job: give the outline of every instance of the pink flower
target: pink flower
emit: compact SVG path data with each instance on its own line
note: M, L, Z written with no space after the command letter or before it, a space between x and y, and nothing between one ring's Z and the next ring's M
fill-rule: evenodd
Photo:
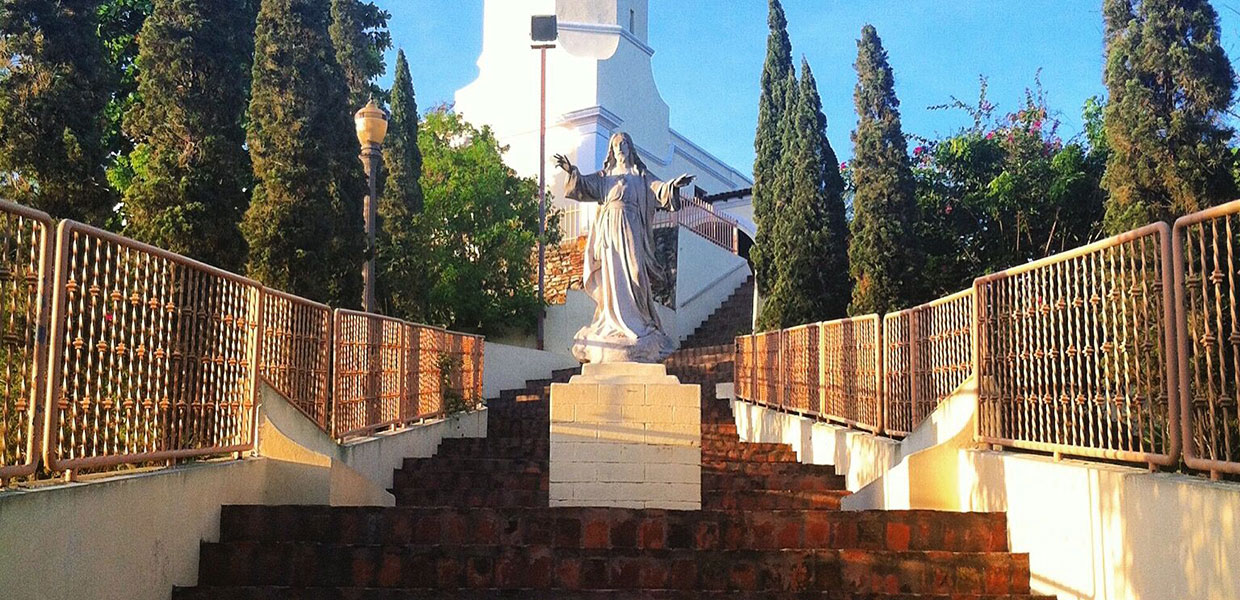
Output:
M913 152L914 156L920 156L928 150L924 145L920 145L915 148Z
M990 140L991 140L995 137L995 133L996 132L992 131L986 134L985 139Z
M846 170L848 165L847 166L847 162L841 162L839 166L840 170Z
M952 205L949 203L945 206L944 211L944 213L948 215L952 213L953 209Z

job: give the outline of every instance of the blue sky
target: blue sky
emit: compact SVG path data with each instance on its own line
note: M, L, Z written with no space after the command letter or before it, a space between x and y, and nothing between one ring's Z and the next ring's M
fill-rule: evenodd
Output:
M823 98L830 141L842 159L852 155L850 133L856 121L852 102L856 40L864 23L874 24L883 40L894 68L906 134L928 137L949 133L971 120L961 111L930 111L926 107L949 102L953 96L970 103L977 97L979 75L989 78L989 98L1002 113L1019 105L1039 70L1050 106L1063 122L1060 132L1067 138L1079 133L1081 107L1088 96L1104 95L1101 0L784 0L796 62L804 55L811 64ZM766 0L650 0L650 32L655 78L671 110L671 126L746 174L752 166L759 78L766 45ZM481 45L482 0L374 0L392 14L391 28L396 45L406 49L421 110L452 100L454 92L477 77L476 61ZM1221 17L1223 45L1235 61L1240 50L1240 0L1214 0Z

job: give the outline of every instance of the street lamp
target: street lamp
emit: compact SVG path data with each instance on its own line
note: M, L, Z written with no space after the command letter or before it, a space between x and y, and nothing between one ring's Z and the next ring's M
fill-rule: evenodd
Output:
M360 157L368 180L368 193L364 201L364 220L369 258L364 265L363 276L364 289L363 308L366 312L375 312L375 261L377 209L377 178L382 159L382 144L387 132L389 115L372 100L355 114L356 131L361 147Z
M554 48L558 35L557 17L553 15L531 16L531 47L540 51L540 115L539 138L539 192L538 257L538 293L540 304L537 322L537 348L541 350L545 349L545 307L541 305L546 302L545 289L545 245L543 240L545 236L546 192L545 172L546 166L546 62L547 50Z

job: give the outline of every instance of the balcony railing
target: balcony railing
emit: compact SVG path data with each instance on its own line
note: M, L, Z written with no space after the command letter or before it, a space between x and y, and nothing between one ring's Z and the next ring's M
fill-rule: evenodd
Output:
M71 478L81 471L160 464L187 458L239 454L255 449L257 392L260 377L321 428L342 439L478 406L482 396L483 338L377 316L343 311L264 287L254 281L125 237L67 220L55 227L49 215L0 201L0 306L4 386L0 398L0 482L36 474L40 465Z
M711 204L693 196L681 195L681 209L673 212L661 211L656 212L652 226L656 228L672 228L681 226L716 245L736 254L739 249L738 245L739 226L735 220L725 214L717 212ZM560 218L560 232L564 240L572 240L588 235L593 222L582 217L587 212L579 208L571 208L563 211Z
M977 279L972 289L884 317L881 329L873 317L808 325L736 338L736 396L758 403L897 437L908 435L965 381L976 374L979 401L976 440L995 446L1159 466L1183 466L1215 475L1240 472L1240 255L1240 204L1240 200L1179 219L1173 228L1161 222L1067 252ZM881 358L870 351L871 340L883 338ZM874 371L880 384L869 384Z

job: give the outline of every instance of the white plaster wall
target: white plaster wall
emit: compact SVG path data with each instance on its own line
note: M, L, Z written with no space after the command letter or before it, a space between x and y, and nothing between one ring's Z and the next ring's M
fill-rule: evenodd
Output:
M743 401L730 400L739 436L743 442L780 443L789 445L794 449L800 462L809 464L834 465L836 473L845 477L847 489L855 492L880 477L898 462L899 444L895 441L794 414L777 411Z
M501 390L524 388L526 380L549 378L554 370L576 367L579 363L572 357L562 352L550 352L489 342L486 342L484 349L484 398L496 398Z
M265 456L241 460L201 463L74 483L0 492L0 598L7 600L169 600L173 586L191 586L197 582L200 541L218 541L221 506L228 504L270 504L392 505L392 497L383 489L391 486L392 470L407 456L431 456L444 437L485 435L486 411L410 427L339 447L265 384L260 407L259 449Z
M676 301L677 307L677 326L674 331L678 340L682 341L694 332L749 276L750 270L746 260L718 246L685 228L679 230Z
M849 437L871 438L869 442L833 443L818 430L824 425L743 402L732 402L742 439L789 443L797 449L801 462L838 465L871 462L871 470L886 470L858 491L851 475L848 488L857 493L843 500L845 510L888 509L924 509L1007 513L1010 549L1030 555L1031 582L1034 593L1054 595L1060 600L1196 600L1240 598L1240 482L1211 482L1202 477L1172 473L1150 473L1144 469L1071 459L1059 461L1040 455L974 449L970 435L976 404L971 386L967 385L899 447L890 448L891 440L854 432Z
M650 59L655 49L648 47L648 0L485 0L482 51L478 59L479 77L456 93L454 109L475 125L489 125L502 143L510 147L504 160L522 176L538 175L539 52L530 48L529 21L531 15L556 14L560 24L558 47L547 51L547 169L549 187L558 207L574 207L575 203L561 198L565 177L553 166L551 156L558 152L569 156L582 171L590 172L601 168L610 134L623 130L632 134L640 155L654 174L665 179L686 172L698 175L697 185L711 193L746 187L752 183L745 173L733 168L670 129L670 109L659 93ZM587 205L580 218L585 222L593 216L592 209ZM628 30L630 9L634 16L633 31Z

